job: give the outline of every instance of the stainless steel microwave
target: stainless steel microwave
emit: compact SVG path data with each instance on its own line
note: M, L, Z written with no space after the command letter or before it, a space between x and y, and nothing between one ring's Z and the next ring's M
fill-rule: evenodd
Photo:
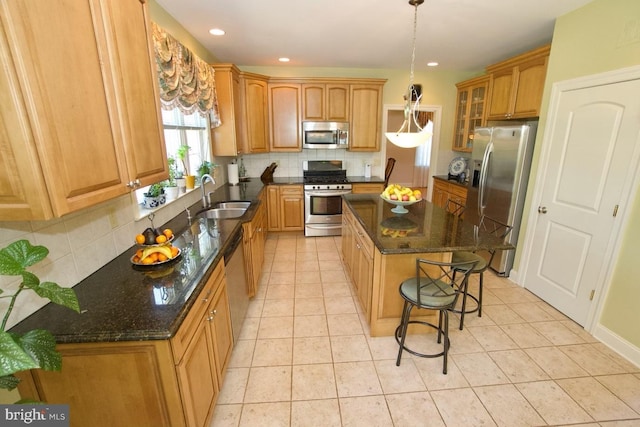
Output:
M314 122L306 121L302 123L303 139L303 148L312 149L344 149L348 148L349 138L349 123L345 122Z

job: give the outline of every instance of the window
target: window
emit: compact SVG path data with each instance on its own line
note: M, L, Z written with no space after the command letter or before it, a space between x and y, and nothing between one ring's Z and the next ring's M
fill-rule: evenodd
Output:
M203 161L211 161L211 152L209 140L209 131L208 120L196 112L187 116L177 108L169 111L162 110L162 119L164 127L164 133L167 152L168 157L174 157L178 162L178 166L181 172L183 168L178 159L176 154L180 145L190 145L187 159L185 159L186 165L190 174L197 175L197 169Z
M189 145L188 155L185 159L186 167L188 171L191 175L199 175L197 170L204 161L211 162L211 146L209 140L209 123L208 119L197 112L190 114L185 114L178 108L171 110L161 110L167 154L168 158L173 157L176 161L178 171L184 173L184 168L177 155L179 146ZM135 197L139 206L138 211L138 218L149 213L144 206L144 194L148 192L150 186L138 188L135 192ZM167 201L173 200L167 191Z

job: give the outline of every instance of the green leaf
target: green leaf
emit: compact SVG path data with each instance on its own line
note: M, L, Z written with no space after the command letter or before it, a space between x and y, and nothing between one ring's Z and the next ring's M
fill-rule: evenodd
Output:
M21 336L13 335L13 337L27 354L37 363L40 368L50 371L60 371L62 366L62 360L61 356L56 349L56 341L52 334L45 330L37 329L28 332Z
M18 378L13 375L7 375L0 377L0 389L5 389L10 391L16 388L18 384L20 381Z
M64 288L53 282L43 282L34 288L32 288L40 297L47 298L53 302L73 310L79 313L80 309L78 300L74 290L70 288Z
M6 247L0 250L0 274L5 275L21 275L25 268L35 264L45 258L49 252L47 248L43 246L32 246L28 240L19 240L12 243Z
M39 367L35 360L25 352L18 342L15 341L12 335L4 331L0 331L0 378L20 371L37 368Z

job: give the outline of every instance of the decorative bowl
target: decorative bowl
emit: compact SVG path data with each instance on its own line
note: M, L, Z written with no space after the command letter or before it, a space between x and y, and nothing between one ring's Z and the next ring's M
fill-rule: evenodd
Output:
M408 211L405 207L405 206L409 206L414 204L422 200L422 199L414 201L404 201L394 200L388 199L380 195L380 198L389 203L395 205L395 207L391 209L391 211L397 214L404 214L408 213Z

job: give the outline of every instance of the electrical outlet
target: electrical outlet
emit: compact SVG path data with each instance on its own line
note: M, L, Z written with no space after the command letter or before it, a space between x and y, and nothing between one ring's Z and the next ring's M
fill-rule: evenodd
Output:
M108 215L111 228L114 229L118 227L119 226L118 221L118 219L114 209L112 208L111 207L108 211Z

